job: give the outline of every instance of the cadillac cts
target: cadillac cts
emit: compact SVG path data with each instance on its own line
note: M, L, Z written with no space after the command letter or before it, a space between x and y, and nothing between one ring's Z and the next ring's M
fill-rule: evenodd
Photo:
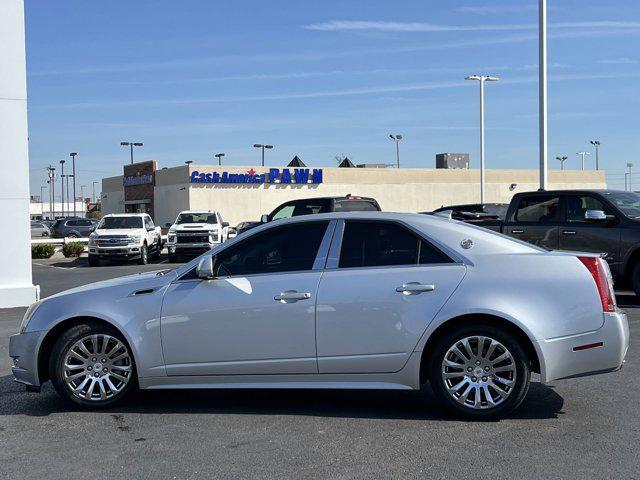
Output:
M182 267L105 281L63 292L30 306L17 334L10 339L14 378L36 392L48 378L61 396L84 407L105 407L123 399L134 389L274 388L420 389L428 380L436 397L453 412L476 418L501 417L519 405L527 393L531 372L539 372L542 382L614 371L621 367L629 344L627 318L616 306L607 264L597 256L552 252L482 229L439 216L363 212L314 215L281 220L260 226L217 247Z

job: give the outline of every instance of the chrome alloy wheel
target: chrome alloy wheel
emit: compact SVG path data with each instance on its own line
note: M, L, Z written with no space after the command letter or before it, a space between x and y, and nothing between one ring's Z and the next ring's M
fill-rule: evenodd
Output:
M516 380L516 364L512 355L504 345L490 337L482 336L470 336L461 339L454 343L447 351L442 362L441 375L447 391L457 402L472 409L486 409L495 407L505 401L512 393Z
M104 334L93 334L80 339L69 348L64 357L63 376L65 382L75 396L84 400L97 401L111 399L124 389L132 377L132 360L127 348L123 343L115 337Z

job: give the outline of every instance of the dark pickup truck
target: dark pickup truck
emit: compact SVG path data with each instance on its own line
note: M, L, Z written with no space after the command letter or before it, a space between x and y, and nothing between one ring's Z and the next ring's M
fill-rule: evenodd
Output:
M614 276L618 282L632 287L636 294L640 296L640 196L634 192L607 190L560 190L519 193L514 196L508 208L504 221L490 218L469 222L548 249L601 253L607 261Z

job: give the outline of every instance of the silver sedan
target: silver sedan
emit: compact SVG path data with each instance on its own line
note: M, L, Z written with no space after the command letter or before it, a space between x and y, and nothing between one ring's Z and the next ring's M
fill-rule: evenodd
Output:
M274 388L420 389L428 381L436 397L452 412L472 418L497 418L516 408L526 395L532 371L540 374L541 382L614 371L622 366L629 342L627 316L617 308L607 263L597 256L552 252L440 216L365 212L315 215L271 222L246 232L179 268L109 280L66 291L30 306L17 335L11 336L10 349L15 379L35 391L49 379L61 396L84 407L105 407L123 399L134 389Z

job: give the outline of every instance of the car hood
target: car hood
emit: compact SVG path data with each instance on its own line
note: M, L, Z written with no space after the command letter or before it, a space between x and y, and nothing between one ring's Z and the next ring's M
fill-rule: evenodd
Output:
M87 292L95 292L96 290L117 287L130 288L132 292L140 288L157 288L169 283L176 278L176 273L175 269L165 269L114 278L107 280L96 282L73 288L56 294L46 298L45 300Z
M145 230L140 228L141 229L98 229L94 230L94 233L100 236L117 235L140 235L144 234Z
M181 230L196 230L194 231L203 230L210 230L215 229L220 227L216 224L212 224L192 223L184 223L186 224L173 225L172 230L180 231Z

